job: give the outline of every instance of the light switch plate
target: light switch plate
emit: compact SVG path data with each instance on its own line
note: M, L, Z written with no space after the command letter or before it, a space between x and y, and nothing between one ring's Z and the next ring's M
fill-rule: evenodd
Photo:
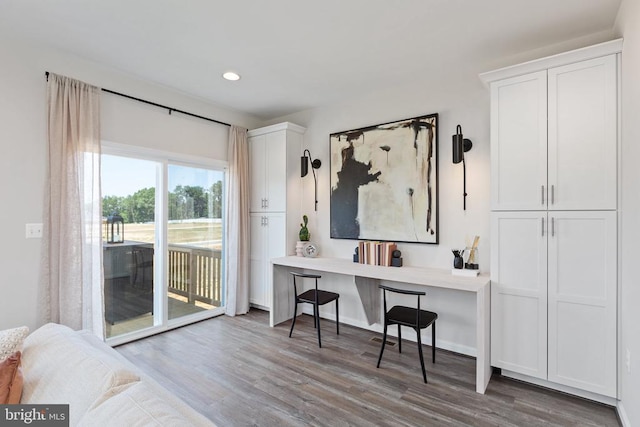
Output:
M26 238L42 238L43 228L43 224L41 223L30 223L26 224Z

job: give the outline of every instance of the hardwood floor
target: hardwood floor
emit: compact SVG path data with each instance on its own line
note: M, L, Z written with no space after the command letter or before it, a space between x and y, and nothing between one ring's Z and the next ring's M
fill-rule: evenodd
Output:
M619 426L615 410L611 407L494 375L485 395L475 393L475 359L437 349L435 364L431 363L430 348L425 348L425 361L429 384L423 383L416 343L403 341L403 353L398 355L397 346L386 346L380 369L375 369L381 343L372 339L380 334L341 324L339 336L335 332L335 323L322 320L322 349L318 348L312 317L304 315L297 320L292 338L288 338L290 321L269 329L267 312L252 310L248 315L233 317L222 316L117 347L118 351L156 380L220 426L554 426Z

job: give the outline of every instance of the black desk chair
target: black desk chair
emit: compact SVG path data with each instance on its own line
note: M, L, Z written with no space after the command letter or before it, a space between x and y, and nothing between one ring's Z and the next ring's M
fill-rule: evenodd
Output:
M293 282L295 297L293 321L289 335L291 337L294 328L297 315L297 305L300 303L311 303L314 307L314 326L317 330L319 347L321 348L321 338L320 325L319 306L323 305L335 300L336 302L336 324L337 334L339 334L339 325L338 304L339 294L332 292L320 290L318 288L318 279L322 277L319 275L290 272L293 277ZM310 278L315 279L315 289L308 290L298 295L296 282L296 278Z
M379 368L385 346L387 335L387 327L394 324L398 324L398 346L400 354L401 352L401 326L407 326L413 328L417 333L417 341L421 366L424 380L427 384L427 379L423 356L420 330L432 326L432 359L435 364L435 351L436 347L435 342L436 330L436 326L435 322L438 316L436 313L420 309L420 297L427 294L424 292L398 289L380 285L379 287L383 290L384 312L385 312L384 323L384 334L380 353L377 366ZM394 306L387 312L386 291L402 294L417 296L417 308L401 306Z

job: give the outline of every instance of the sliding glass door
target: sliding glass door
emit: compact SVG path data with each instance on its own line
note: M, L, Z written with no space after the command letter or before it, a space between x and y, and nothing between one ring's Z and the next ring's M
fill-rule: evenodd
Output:
M168 316L170 320L222 306L222 264L222 213L224 172L173 164L168 165L168 213L167 236L168 271L167 292Z
M155 216L156 210L155 193L157 174L159 163L141 159L107 155L103 155L101 167L102 174L101 183L102 190L104 291L106 334L107 338L137 331L153 326L154 298L154 278L153 263L155 250L156 232ZM122 218L123 223L114 242L110 242L110 224L114 218Z
M136 151L132 154L106 148L102 158L103 230L103 254L106 337L112 342L119 343L222 313L224 289L224 254L223 239L224 185L225 173L223 167L174 161L156 154ZM109 230L114 219L122 222L122 241L110 242Z

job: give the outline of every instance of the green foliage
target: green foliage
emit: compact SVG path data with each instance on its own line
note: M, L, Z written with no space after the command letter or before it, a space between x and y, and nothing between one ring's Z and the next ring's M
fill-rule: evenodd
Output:
M299 234L299 240L302 241L309 241L310 237L310 235L309 231L307 227L308 222L308 218L307 215L303 215L303 223L300 224L301 228Z
M223 192L222 181L216 181L209 190L199 186L177 186L173 192L169 192L168 199L169 220L175 220L205 218L222 218ZM107 195L103 196L102 205L103 218L114 212L120 213L126 223L142 223L155 221L155 188L144 188L131 195L123 197Z

